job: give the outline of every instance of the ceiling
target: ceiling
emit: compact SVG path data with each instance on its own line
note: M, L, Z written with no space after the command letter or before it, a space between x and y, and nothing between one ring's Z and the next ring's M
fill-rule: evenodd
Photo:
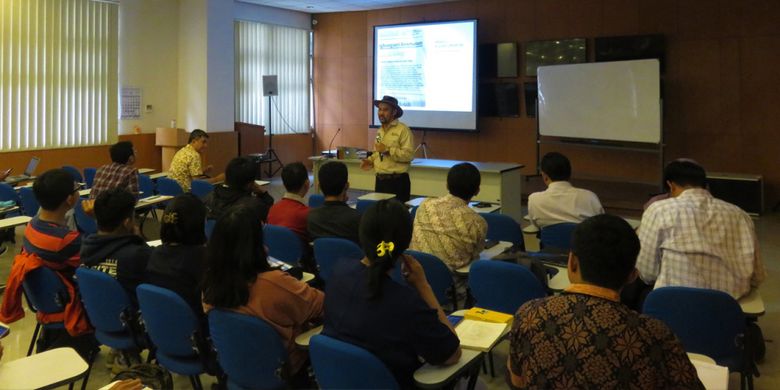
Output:
M408 6L424 4L441 3L456 0L238 0L243 2L257 4L272 7L300 11L308 13L322 13L352 11L359 11Z

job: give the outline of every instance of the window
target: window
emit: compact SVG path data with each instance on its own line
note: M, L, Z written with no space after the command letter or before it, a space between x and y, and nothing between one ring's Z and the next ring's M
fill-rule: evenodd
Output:
M118 3L105 0L1 0L0 5L0 151L71 147L115 142L117 123L117 77Z
M264 125L267 131L272 130L274 134L308 133L310 129L310 34L308 30L238 20L235 24L236 87L236 121ZM269 98L263 95L262 75L278 75L278 95L271 98L270 117L272 129L269 125Z

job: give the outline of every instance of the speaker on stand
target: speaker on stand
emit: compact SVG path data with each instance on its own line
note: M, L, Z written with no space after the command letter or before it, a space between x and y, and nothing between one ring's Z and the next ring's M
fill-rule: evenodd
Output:
M268 164L266 172L269 178L274 176L283 166L283 164L273 148L272 114L272 99L274 96L278 96L278 79L277 75L264 75L262 79L263 89L263 95L268 97L268 109L269 113L268 120L268 134L269 138L268 147L260 163L266 163ZM278 164L276 168L274 168L274 162Z

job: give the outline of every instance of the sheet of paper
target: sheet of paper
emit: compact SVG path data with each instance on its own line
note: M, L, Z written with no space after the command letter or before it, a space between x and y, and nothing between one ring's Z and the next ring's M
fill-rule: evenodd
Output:
M464 319L455 329L463 348L474 349L488 351L497 341L501 337L508 324L494 323Z
M696 369L699 378L707 390L728 390L728 379L729 373L727 367L722 366L698 360L691 360L692 363Z

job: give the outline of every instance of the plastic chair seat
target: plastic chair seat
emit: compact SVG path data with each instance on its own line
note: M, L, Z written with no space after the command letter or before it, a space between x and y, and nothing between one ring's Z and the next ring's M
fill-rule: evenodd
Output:
M157 351L155 356L159 363L171 371L181 375L186 375L188 376L201 374L205 372L201 359L198 355L192 354L194 355L186 357L180 356L169 356L164 353Z

